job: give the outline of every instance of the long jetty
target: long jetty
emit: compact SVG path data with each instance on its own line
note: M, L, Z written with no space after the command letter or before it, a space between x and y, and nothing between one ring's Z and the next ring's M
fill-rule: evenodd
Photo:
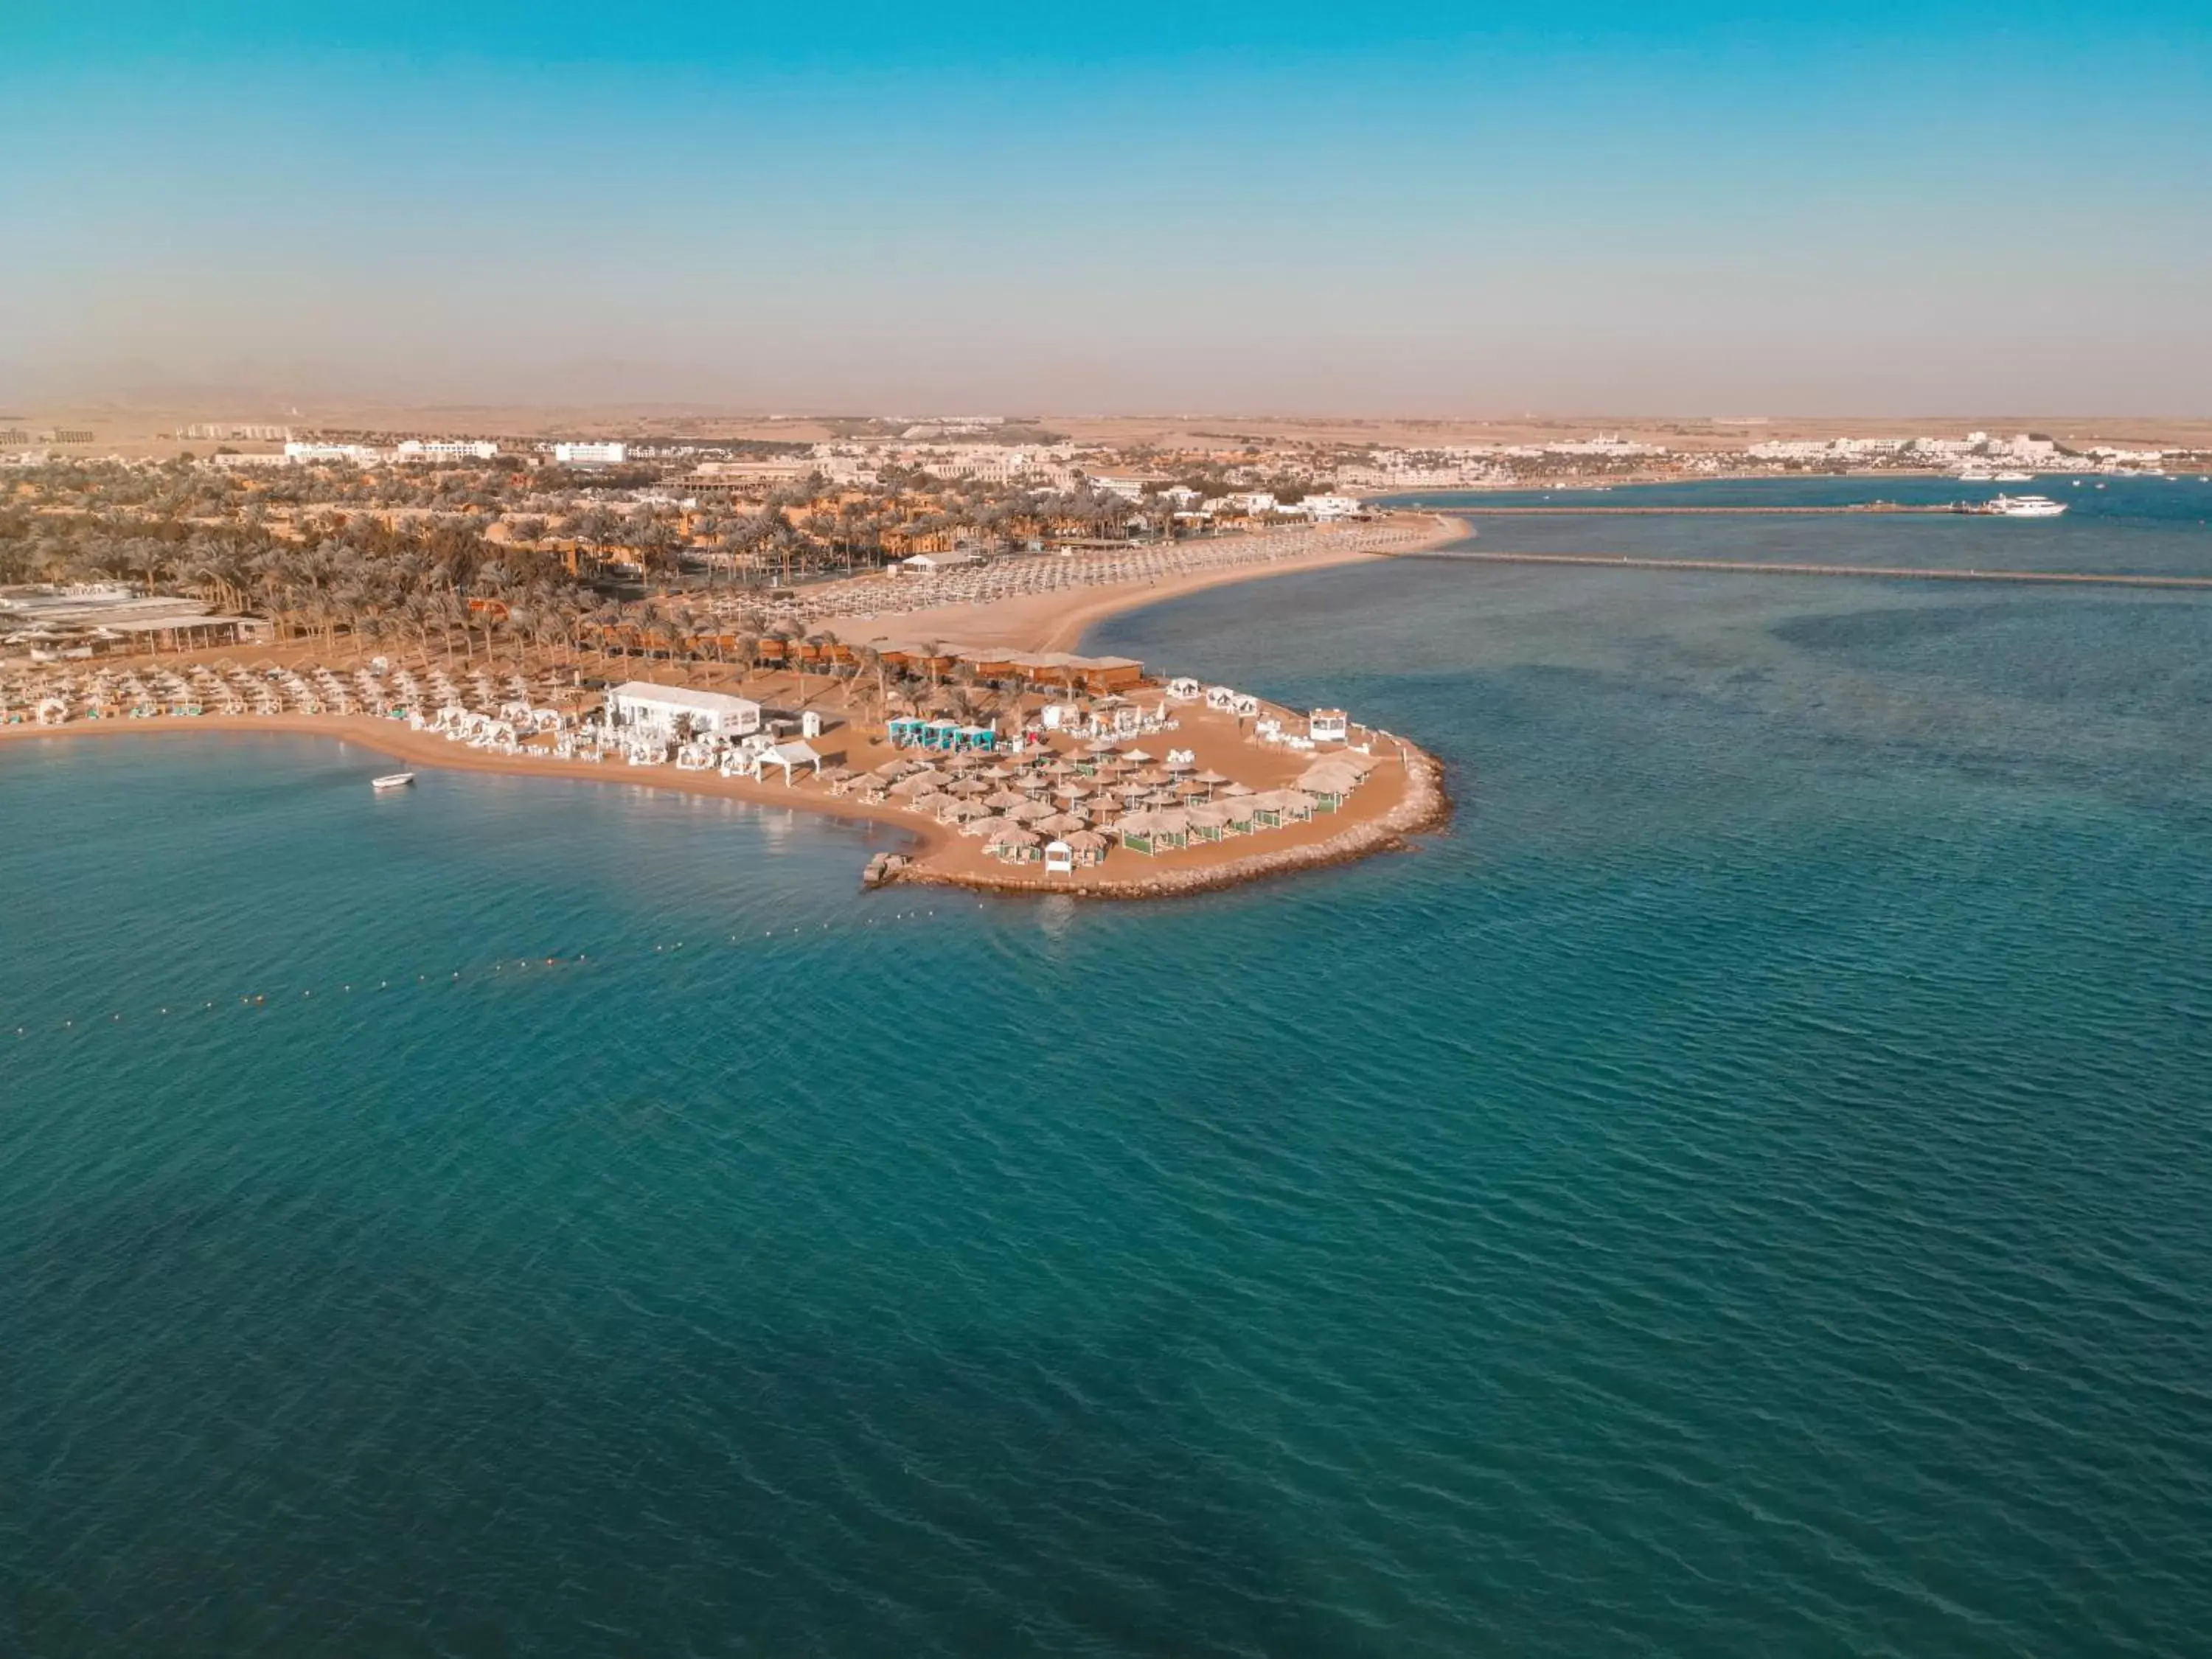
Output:
M1506 505L1455 504L1450 510L1455 514L1474 518L1507 516L1526 517L1650 516L1833 516L1868 514L1910 515L1984 516L1970 503L1906 504L1878 501L1845 504L1783 506L1724 505Z
M1917 568L1694 559L1668 559L1620 556L1492 552L1425 551L1388 556L1455 562L1842 578L1861 578L2195 590L2212 589L2212 577L2164 576L2148 574Z

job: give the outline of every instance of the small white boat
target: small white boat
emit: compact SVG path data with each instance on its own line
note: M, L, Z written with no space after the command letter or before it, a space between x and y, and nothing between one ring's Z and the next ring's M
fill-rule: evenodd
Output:
M2035 475L2027 471L2001 471L1991 475L1991 482L2006 483L2016 483L2033 482Z
M382 775L373 780L373 789L380 793L403 788L411 786L415 780L415 775L410 771Z

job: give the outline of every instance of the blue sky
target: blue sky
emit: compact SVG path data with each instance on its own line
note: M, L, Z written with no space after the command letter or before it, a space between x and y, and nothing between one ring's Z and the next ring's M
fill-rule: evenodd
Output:
M719 7L485 3L438 15L210 1L159 7L12 0L0 10L0 91L27 166L2 176L0 397L203 386L401 400L681 400L750 408L1739 412L2205 411L2212 386L2212 21L2154 4L2110 22L2086 6L1874 6L1778 21L1747 6L1397 7Z

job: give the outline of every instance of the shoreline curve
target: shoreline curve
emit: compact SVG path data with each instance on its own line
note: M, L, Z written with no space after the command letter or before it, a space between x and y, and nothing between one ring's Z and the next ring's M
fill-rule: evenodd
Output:
M908 862L881 884L945 886L1028 897L1057 895L1097 900L1159 899L1205 893L1410 848L1410 837L1443 828L1454 811L1441 760L1417 745L1394 736L1406 770L1402 797L1381 814L1321 839L1181 870L1146 862L1141 873L1115 880L1092 873L1056 878L929 868L927 856L951 843L952 831L891 806L800 791L789 786L665 768L617 769L537 755L494 757L374 715L288 714L219 715L0 727L0 744L88 738L242 735L307 736L353 743L393 759L427 769L621 785L802 811L848 824L893 828L908 843ZM1196 580L1104 593L1045 618L1054 641L1073 639L1084 628L1202 589L1307 569L1393 557L1409 549L1205 573ZM1455 538L1464 528L1439 513L1437 530L1423 544Z

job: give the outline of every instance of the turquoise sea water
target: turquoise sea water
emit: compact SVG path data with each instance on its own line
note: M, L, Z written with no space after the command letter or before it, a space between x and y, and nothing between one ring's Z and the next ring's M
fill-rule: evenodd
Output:
M318 740L117 738L0 747L0 1650L13 1654L2181 1654L2212 1629L2212 598L1455 565L1446 556L1221 588L1109 624L1092 643L1372 717L1445 755L1462 811L1413 854L1171 906L1085 908L856 890L874 831L628 788L430 772L403 799L370 796L377 757ZM1477 544L1759 557L1808 535L1871 562L2212 569L2212 487L2128 483L2056 524L1727 520L1481 523Z

